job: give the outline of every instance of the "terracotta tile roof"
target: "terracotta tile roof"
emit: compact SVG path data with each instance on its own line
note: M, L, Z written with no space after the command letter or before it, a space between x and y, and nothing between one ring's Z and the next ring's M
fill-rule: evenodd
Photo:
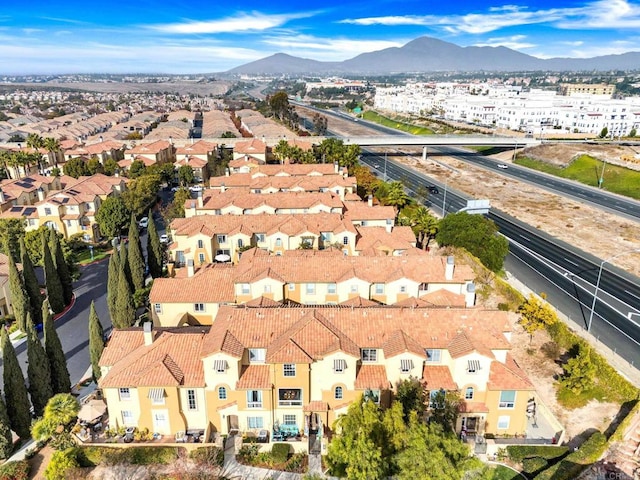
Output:
M234 278L236 271L234 265L220 263L203 266L191 277L157 278L154 282L149 297L150 303L218 303L235 301Z
M241 188L247 188L253 193L255 189L263 190L262 195L272 190L281 191L320 191L324 189L334 190L337 187L356 189L356 181L355 177L344 177L338 174L334 174L318 176L255 176L249 173L239 173L235 175L214 177L209 180L210 187L219 188L223 185L226 187Z
M418 301L419 302L423 302L425 306L450 307L461 308L466 305L465 296L464 294L457 294L445 289L441 289L422 295Z
M216 143L210 142L203 140L198 141L184 146L176 147L176 155L205 155L211 152L216 150L218 146Z
M380 220L395 219L396 211L394 207L390 206L384 206L376 205L371 207L365 202L358 202L344 201L345 213L345 217L346 217L353 221L360 220Z
M386 340L382 345L385 357L387 359L401 354L407 352L415 353L415 354L423 356L425 352L424 348L402 330L396 330L390 334Z
M493 354L489 348L487 348L486 344L478 341L477 337L473 336L469 330L462 331L461 329L453 338L447 347L452 358L457 358L476 352L486 357L493 358Z
M281 306L283 302L279 302L264 296L261 296L247 302L243 303L244 306L249 307L274 307Z
M297 176L304 175L329 175L336 174L335 166L331 164L264 164L252 171L253 176L260 174L268 176L285 175ZM340 170L338 173L346 173L346 168Z
M422 379L428 390L437 390L442 389L450 391L454 390L458 390L458 386L454 381L448 366L444 365L425 365L423 368Z
M472 402L464 401L460 403L458 410L461 413L488 413L489 411L488 407L484 403L478 402Z
M115 330L102 355L100 365L111 366L110 370L100 381L101 388L118 387L163 386L204 386L204 373L202 369L200 352L209 327L182 327L178 329L158 329L154 330L155 339L151 345L144 345L142 328Z
M249 155L246 155L242 157L228 162L228 167L231 169L239 169L245 166L249 166L249 168L254 168L254 167L263 163L263 160L257 158Z
M388 389L390 384L389 380L387 378L385 367L382 365L369 365L365 364L360 366L357 374L354 386L356 390L375 389Z
M259 365L251 364L253 365L244 366L241 372L240 377L236 385L236 389L267 389L271 388L272 383L270 379L270 365Z
M222 332L224 335L220 349L220 351L239 358L243 357L244 350L244 346L240 342L233 334L228 331Z
M125 152L126 155L135 154L145 155L152 154L156 154L163 150L168 149L172 147L170 142L163 140L159 140L151 143L141 143L130 149Z
M523 370L519 366L509 353L504 364L498 361L491 362L491 366L487 388L489 390L534 390L534 387Z
M248 189L250 187L252 180L251 173L237 173L228 176L210 177L209 182L210 187L219 188L223 185L230 188L244 188Z
M312 401L308 404L303 406L303 411L306 412L325 412L329 410L329 407L327 402L319 401Z
M394 227L391 232L387 232L386 227L365 227L355 226L358 233L355 251L361 251L371 249L375 249L383 251L408 250L414 249L416 244L416 238L410 227L400 226Z
M213 189L203 191L203 207L197 209L202 210L214 210L234 206L243 210L257 208L261 206L268 206L275 209L307 209L319 206L324 206L328 209L342 209L343 204L338 197L329 192L279 192L266 195L260 195L241 192L234 189L229 189L224 192L220 192ZM190 208L192 200L185 201L185 208Z
M340 306L366 307L374 307L381 305L377 302L358 296L339 303Z
M312 357L308 354L298 345L291 339L286 339L280 342L277 341L272 344L267 351L267 362L272 363L285 363L308 364L312 363L313 361Z
M266 150L266 144L258 139L256 138L252 138L248 141L237 142L234 147L234 153L253 154L265 154Z

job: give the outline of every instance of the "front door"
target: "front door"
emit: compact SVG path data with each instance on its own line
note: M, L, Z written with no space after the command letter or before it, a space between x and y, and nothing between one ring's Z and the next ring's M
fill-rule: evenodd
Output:
M476 432L477 430L477 422L478 418L476 417L463 417L462 420L462 430L466 430L468 432Z

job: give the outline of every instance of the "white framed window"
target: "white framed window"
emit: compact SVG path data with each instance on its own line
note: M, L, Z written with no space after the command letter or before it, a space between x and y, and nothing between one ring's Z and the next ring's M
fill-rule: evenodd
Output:
M241 286L241 293L245 295L248 294L250 294L250 284L246 283L243 283L239 286Z
M302 406L302 389L296 388L282 388L278 390L278 406Z
M219 387L218 388L218 398L221 400L226 400L227 398L227 392L226 387L221 386Z
M131 398L131 393L129 388L119 388L119 398L121 401L130 400Z
M307 283L305 286L307 295L315 295L316 291L316 285L313 283Z
M363 362L368 363L372 363L377 361L377 349L369 348L363 348L361 351L361 357Z
M266 354L266 349L249 349L249 359L250 363L263 363L265 362Z
M400 369L401 373L409 373L414 367L413 360L411 359L401 359L400 362Z
M467 387L465 391L465 397L463 397L467 400L472 400L474 397L474 388L472 387Z
M265 284L263 290L264 293L271 293L272 291L271 285Z
M218 360L214 360L214 362L213 369L219 374L224 374L226 371L228 367L227 361L223 359L216 359Z
M218 244L225 244L227 241L227 236L223 234L219 234L221 235L217 235L217 240Z
M407 291L407 286L405 285L401 285L400 288L400 293L406 293Z
M427 349L425 350L426 356L426 362L431 363L440 363L441 361L441 350L439 349Z
M203 253L199 253L198 256L199 263L202 264L205 262L205 254Z
M163 410L154 411L153 416L153 423L155 431L165 431L167 427L168 423L168 418L167 412Z
M188 389L187 392L187 400L188 410L193 411L197 410L197 406L196 391L193 389Z
M382 295L380 294L384 294L385 286L383 283L376 283L375 285L374 283L375 294Z
M380 390L378 389L367 389L364 394L364 398L367 400L370 400L379 405L380 403Z
M329 283L327 286L327 293L330 294L336 294L337 290L337 288L336 283Z
M162 305L159 303L155 303L154 306L154 312L157 314L161 314L162 312Z
M152 405L164 405L165 403L165 390L162 388L151 388L148 394L148 398L152 400L151 401Z
M290 291L294 291L295 289L295 284L293 283L289 283L288 286L288 290Z
M469 359L468 362L467 368L467 372L471 374L474 374L480 371L481 367L479 360L473 360Z
M197 248L202 248L204 247L204 243L202 239L199 239L197 242Z
M204 312L205 310L205 304L203 303L195 303L194 306L194 311L197 312Z
M239 248L243 248L244 244L242 239L241 238L237 240L237 247Z
M135 424L134 423L134 421L133 412L128 410L124 410L122 411L121 412L123 425L127 426Z
M294 364L284 364L283 367L283 373L284 377L295 377L296 375L296 365Z
M283 425L297 425L297 420L296 415L290 414L286 414L284 415L283 416Z
M250 416L252 417L247 417L247 428L252 429L262 429L264 426L263 417L259 416Z
M504 430L508 429L510 424L510 416L499 416L498 419L497 425L497 429Z
M358 284L351 284L350 287L350 293L358 293L359 291Z
M514 390L509 390L505 391L501 391L500 395L499 404L499 408L504 409L513 409L515 405L516 391Z
M276 238L275 243L275 244L277 247L281 247L282 245L282 239L280 238Z
M51 214L51 208L47 207L45 207L44 211L46 216L50 216Z
M344 372L347 367L346 360L342 359L334 359L334 365L333 369L335 373L344 373Z
M332 235L331 232L321 232L321 237L324 243L325 242L330 242L331 240Z
M334 390L334 399L339 400L343 399L343 387L341 386L336 386Z
M266 238L266 237L265 233L256 233L255 235L257 243L264 243ZM276 243L277 245L277 241L276 239Z
M343 245L349 245L349 238L348 236L344 236L342 240Z
M262 408L262 391L258 390L248 390L247 393L247 408Z

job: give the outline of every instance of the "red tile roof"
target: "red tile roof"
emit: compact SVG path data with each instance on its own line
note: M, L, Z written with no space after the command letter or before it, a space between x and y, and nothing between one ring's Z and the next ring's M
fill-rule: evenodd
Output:
M372 365L364 364L366 365L361 365L357 374L355 384L355 389L359 390L372 389L388 389L390 385L384 365Z
M442 365L425 365L423 369L422 378L428 390L437 390L442 389L450 391L458 390L458 386L454 381L448 366Z
M204 266L197 271L193 277L175 278L157 278L154 282L149 297L150 303L219 303L235 301L234 282L235 270L234 265L219 263Z
M240 377L236 385L236 389L267 389L271 388L272 383L270 379L270 365L257 365L254 364L243 367Z
M535 388L524 372L510 354L507 354L506 362L504 364L500 362L495 361L491 363L489 378L487 385L487 390L534 390Z

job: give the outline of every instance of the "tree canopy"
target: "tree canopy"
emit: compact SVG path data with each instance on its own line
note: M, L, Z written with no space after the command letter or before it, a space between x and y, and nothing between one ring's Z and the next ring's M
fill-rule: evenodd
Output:
M106 199L102 202L96 214L96 221L103 236L111 238L119 235L122 229L130 219L130 212L121 196L113 196Z
M534 333L539 330L543 329L555 323L558 319L557 315L550 305L544 301L547 295L541 294L541 299L532 294L530 294L528 299L520 305L517 311L521 316L519 323L530 336L531 341Z
M154 203L162 181L161 175L155 174L147 174L139 177L129 182L126 189L122 194L122 198L128 210L137 216L148 210L150 206Z
M80 157L75 157L68 160L64 165L64 174L72 177L77 179L81 176L89 175L89 170L86 163L84 159Z

